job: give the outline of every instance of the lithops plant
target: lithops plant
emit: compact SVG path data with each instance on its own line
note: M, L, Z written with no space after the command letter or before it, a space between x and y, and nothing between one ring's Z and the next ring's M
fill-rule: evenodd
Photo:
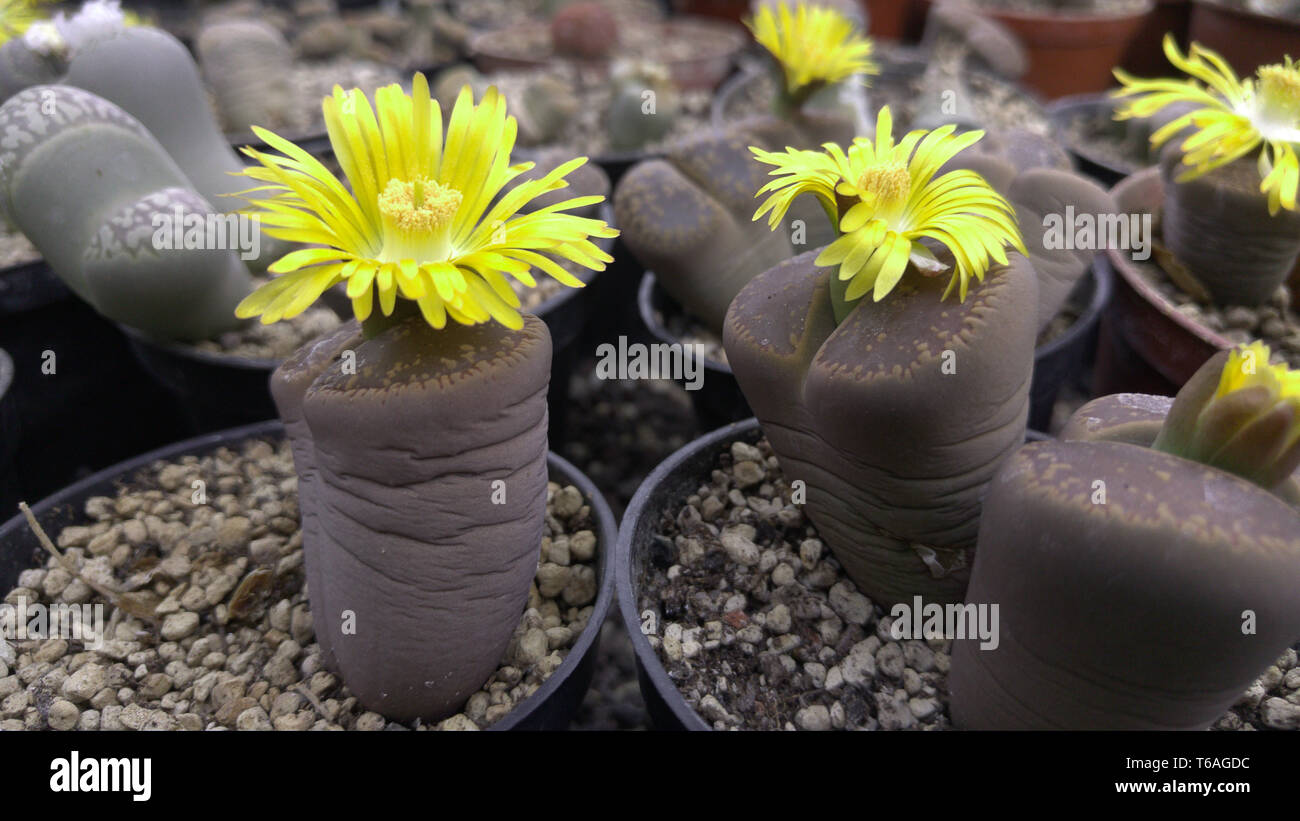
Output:
M50 50L44 58L62 60L57 83L82 88L114 103L142 123L183 170L196 191L210 204L226 212L238 210L241 201L228 195L238 193L243 183L235 176L244 166L227 141L208 103L207 93L194 60L185 46L170 34L149 26L129 24L116 2L93 0L70 18L57 20L58 39L45 44ZM259 269L285 250L268 237L259 243L262 254L250 263Z
M476 105L470 88L463 89L446 121L422 74L416 74L409 95L395 84L376 91L373 104L358 90L337 90L322 105L332 145L346 177L346 184L296 145L260 128L257 132L278 154L248 150L257 163L245 175L275 191L273 200L252 200L275 236L316 246L289 254L271 267L279 276L240 304L238 314L272 322L298 314L329 288L344 281L358 321L304 348L274 373L271 388L295 449L310 597L318 634L348 687L368 708L400 720L453 714L498 665L525 603L540 551L546 503L547 393L552 353L545 323L524 313L507 276L531 286L533 266L571 287L582 284L555 261L561 257L598 271L610 260L590 239L617 235L602 222L570 213L601 201L599 196L574 197L522 214L531 200L566 187L566 178L586 161L579 157L497 195L530 167L510 161L517 126L494 87Z
M805 123L809 101L835 86L849 83L860 92L864 76L878 73L880 67L870 58L874 47L855 21L832 5L800 2L793 6L783 1L762 4L752 17L744 21L758 43L769 52L779 79L779 92L774 100L774 115L808 130L811 143L797 147L812 147L821 136L814 123ZM853 113L833 104L822 116L837 111L851 119Z
M680 96L668 70L663 65L642 61L619 61L611 69L611 97L605 118L610 147L616 151L628 152L642 149L648 144L661 140L672 130L680 109Z
M293 50L278 29L264 22L250 19L217 19L202 26L196 39L196 51L202 74L215 102L221 121L228 133L242 133L254 124L279 129L302 126L288 119L291 106L290 70L293 62Z
M193 187L183 172L144 126L112 103L81 89L59 85L31 87L13 96L0 107L0 128L8 137L0 155L0 203L17 228L38 248L54 272L76 293L104 315L162 339L204 339L236 326L231 311L252 288L248 271L235 252L212 247L203 231L216 220L225 228L229 223ZM190 230L200 225L201 241L176 243L174 229Z
M1184 56L1171 35L1164 40L1164 52L1171 63L1190 77L1183 80L1139 80L1118 69L1114 73L1123 85L1114 95L1124 100L1115 113L1118 119L1152 116L1175 104L1190 104L1192 109L1169 121L1150 136L1153 146L1166 145L1160 163L1165 195L1161 224L1162 240L1168 253L1160 259L1175 281L1190 282L1189 291L1203 290L1217 305L1259 305L1271 298L1292 271L1300 254L1300 215L1295 207L1300 170L1295 148L1300 144L1300 67L1288 58L1281 64L1260 67L1255 77L1240 80L1217 54L1194 43Z
M753 192L764 183L764 171L747 149L754 139L748 134L733 132L705 132L668 146L664 157L639 162L620 179L614 194L615 217L626 245L639 262L654 273L663 288L693 316L720 332L728 304L752 277L792 255L791 232L771 232L751 220Z
M753 151L776 177L758 192L766 198L756 215L777 224L796 197L811 193L823 207L840 237L820 251L803 254L755 277L729 306L723 336L729 363L790 480L806 486L806 512L854 582L877 602L961 600L968 581L983 492L999 463L1023 441L1034 345L1046 308L1039 305L1039 275L1024 252L1037 259L1050 249L1023 243L1012 202L969 169L939 170L983 136L977 131L956 135L954 125L910 133L895 144L888 107L879 111L875 141L857 137L847 151L832 143L822 151ZM1015 195L1092 206L1106 194L1066 172L1037 168L1003 183ZM1073 258L1076 279L1090 260Z
M32 0L3 0L0 4L0 98L4 99L31 85L54 82L61 71L63 41L51 22L45 18L39 3Z
M1293 474L1300 461L1300 374L1269 363L1269 349L1257 343L1211 357L1173 399L1126 394L1095 400L1077 411L1060 440L1030 444L1008 459L989 488L967 605L999 607L1000 641L991 649L960 640L954 650L950 683L953 722L965 728L1204 729L1225 712L1272 661L1300 637L1300 600L1293 589L1300 574L1300 517Z

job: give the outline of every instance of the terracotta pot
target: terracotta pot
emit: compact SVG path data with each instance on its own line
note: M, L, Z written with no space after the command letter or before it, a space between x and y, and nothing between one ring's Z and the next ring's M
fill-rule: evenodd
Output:
M1029 67L1023 80L1024 84L1049 98L1104 90L1114 85L1112 68L1120 65L1127 48L1137 35L1154 7L1153 0L1137 11L1110 15L1076 15L987 11L988 16L1003 24L1020 38L1028 54ZM929 0L921 0L928 9Z
M1192 0L1156 0L1156 6L1143 21L1125 51L1121 65L1126 70L1139 77L1167 76L1173 69L1163 54L1162 42L1167 33L1173 33L1181 49L1187 47L1189 26L1192 13Z
M923 29L928 5L917 0L860 0L866 11L869 34L875 38L891 39L907 43L913 43L919 40Z
M1115 272L1115 289L1106 329L1163 379L1175 387L1181 386L1213 353L1233 346L1227 338L1181 313L1149 283L1124 251L1108 250L1105 260ZM1150 168L1124 179L1111 192L1120 213L1157 213L1164 200L1164 189L1158 168ZM1103 369L1110 367L1108 357L1098 355L1098 386L1114 387L1114 377ZM1140 386L1119 386L1118 390L1131 390Z
M1193 0L1188 38L1217 52L1241 75L1252 75L1258 66L1281 62L1284 56L1300 57L1300 20L1265 15L1241 9L1231 8L1213 0Z

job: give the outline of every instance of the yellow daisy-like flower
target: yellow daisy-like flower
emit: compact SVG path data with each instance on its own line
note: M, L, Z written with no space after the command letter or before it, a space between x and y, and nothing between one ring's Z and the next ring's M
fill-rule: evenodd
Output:
M1283 208L1295 211L1300 172L1296 149L1300 144L1300 65L1285 57L1283 63L1259 67L1255 78L1238 79L1230 66L1216 53L1193 42L1186 57L1181 54L1172 35L1165 35L1164 53L1172 64L1191 77L1185 80L1164 79L1140 80L1117 68L1114 73L1123 86L1112 94L1118 98L1132 98L1116 111L1116 119L1147 117L1175 102L1191 102L1199 107L1171 121L1151 135L1151 144L1157 147L1190 125L1197 130L1180 145L1186 170L1178 181L1193 179L1244 156L1262 145L1258 158L1261 192L1267 195L1271 215Z
M782 1L774 12L770 5L763 5L754 17L744 21L758 43L768 50L779 63L783 71L787 94L794 96L805 90L810 91L822 85L834 83L860 73L877 74L880 68L869 58L873 48L871 40L858 34L854 22L832 7L800 3L793 9Z
M44 19L45 15L37 6L49 0L0 0L0 45L22 35L35 22Z
M1295 402L1298 411L1300 408L1300 371L1292 371L1284 364L1270 364L1271 349L1261 342L1255 341L1248 345L1233 349L1224 367L1215 394L1215 398L1246 389L1261 386L1267 389L1270 397L1276 402L1291 400Z
M845 298L850 302L871 291L878 302L896 286L910 263L929 276L938 274L946 268L920 240L927 237L946 246L956 264L944 298L956 288L964 302L972 276L981 282L991 263L1007 264L1004 245L1025 252L1012 206L976 172L958 169L934 178L941 166L984 135L979 130L954 136L955 126L945 125L933 131L911 131L896 145L893 140L891 115L887 105L879 111L874 144L869 138L857 137L846 152L834 143L824 144L824 152L789 149L778 153L750 147L760 161L774 166L773 179L757 195L771 194L754 215L755 221L767 213L773 230L784 217L794 197L806 193L816 195L842 235L820 252L814 264L839 266L838 279L849 282Z
M574 158L542 177L502 190L533 163L510 164L518 126L495 87L476 105L469 87L463 88L445 125L439 103L431 98L425 75L415 74L411 95L394 84L376 91L374 109L362 91L336 89L322 104L330 141L350 189L305 150L265 129L253 129L279 156L244 148L257 163L242 174L266 184L243 193L269 193L265 199L250 199L251 209L271 237L318 246L290 252L268 268L277 277L242 301L235 312L242 318L260 315L264 324L298 315L334 284L345 280L357 319L369 319L376 296L383 316L391 316L398 296L415 302L428 324L441 329L448 319L469 326L494 319L509 328L521 328L520 302L506 275L532 288L536 283L529 271L535 266L567 286L583 286L552 257L559 257L597 271L613 259L592 242L591 237L612 238L619 233L601 221L562 212L602 202L601 196L576 197L520 215L520 209L541 195L568 186L565 176L587 161Z

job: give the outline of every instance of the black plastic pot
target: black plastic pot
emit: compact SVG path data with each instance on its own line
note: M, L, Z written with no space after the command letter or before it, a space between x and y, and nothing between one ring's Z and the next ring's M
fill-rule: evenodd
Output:
M4 350L0 348L0 510L12 510L18 503L18 492L14 462L19 440L17 409L14 401L15 393L11 390L13 383L14 369L12 360Z
M731 369L727 363L705 358L702 383L697 390L687 390L700 428L707 430L749 417L752 413ZM637 304L641 319L655 341L667 344L680 345L684 342L667 329L664 316L683 313L681 306L659 287L653 272L646 271L642 277L637 296Z
M591 617L562 664L537 691L489 729L494 730L565 730L575 715L590 684L598 652L601 629L613 599L615 582L614 549L618 533L613 515L595 484L569 462L552 452L548 454L548 470L553 480L577 486L590 506L596 524L600 552L597 569L600 587ZM61 527L86 521L83 513L85 501L94 496L114 496L121 484L157 460L173 461L187 455L200 455L222 447L234 447L251 438L280 439L285 434L279 421L269 421L209 434L166 446L113 466L72 485L32 506L32 512L52 539ZM11 591L22 571L43 564L46 557L23 516L17 515L0 526L0 590Z
M29 499L41 498L85 474L186 434L183 418L168 394L156 386L135 360L121 331L68 290L41 259L0 270L0 347L8 352L14 367L8 400L15 423L22 433L11 471L15 487Z
M1061 98L1048 105L1048 113L1057 142L1068 151L1076 163L1078 170L1092 177L1108 189L1139 169L1138 165L1123 162L1116 158L1105 156L1067 139L1069 124L1077 118L1109 117L1114 109L1114 102L1105 94L1081 94ZM1122 129L1124 124L1116 124L1117 130Z
M625 512L619 529L616 555L616 585L620 614L630 636L636 659L640 689L653 727L660 730L712 730L711 726L693 710L668 675L657 654L639 628L642 620L638 605L642 581L658 547L656 532L663 511L674 511L706 481L722 448L735 440L755 444L763 434L757 419L751 418L721 427L691 442L668 457L641 484ZM1044 434L1027 431L1027 442L1048 439Z
M1099 325L1113 292L1113 274L1102 258L1098 257L1078 284L1070 297L1083 307L1078 319L1060 336L1036 348L1030 394L1029 429L1037 431L1049 431L1054 405L1062 387L1069 383L1085 391L1097 348Z
M1076 322L1060 336L1036 349L1030 396L1029 428L1044 431L1049 428L1054 404L1063 386L1073 384L1085 389L1096 346L1099 323L1111 296L1113 278L1109 268L1103 264L1094 264L1076 288L1072 297L1085 307ZM745 418L752 413L729 365L712 359L705 361L705 375L701 389L689 392L701 429L709 429ZM656 341L680 345L681 340L668 331L663 316L681 312L681 307L657 285L653 272L645 272L638 294L638 305L642 319Z

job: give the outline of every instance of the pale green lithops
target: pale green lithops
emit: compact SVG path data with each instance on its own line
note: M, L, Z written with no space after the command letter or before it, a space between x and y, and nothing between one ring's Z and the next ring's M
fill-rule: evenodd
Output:
M300 127L304 124L291 121L290 73L293 55L290 45L276 28L262 21L249 19L215 20L203 26L197 37L196 50L203 76L212 92L222 123L229 133L243 133L253 125L279 129Z
M53 270L71 289L106 316L160 338L201 339L234 327L233 308L252 289L248 271L235 251L222 248L237 245L239 220L216 211L192 186L175 162L138 121L110 102L81 89L58 85L31 87L0 105L0 203L15 225L44 255ZM216 229L225 232L222 242L213 242Z
M243 201L228 195L240 192L244 184L236 175L244 166L222 132L208 102L208 94L190 51L171 34L149 26L131 25L116 2L98 0L86 4L75 16L60 15L51 23L31 28L22 41L14 41L0 55L0 89L12 93L33 83L59 83L83 88L111 101L141 123L183 170L191 186L208 202L227 213L237 211ZM249 262L259 270L284 251L284 245L264 235L259 242L260 255Z

